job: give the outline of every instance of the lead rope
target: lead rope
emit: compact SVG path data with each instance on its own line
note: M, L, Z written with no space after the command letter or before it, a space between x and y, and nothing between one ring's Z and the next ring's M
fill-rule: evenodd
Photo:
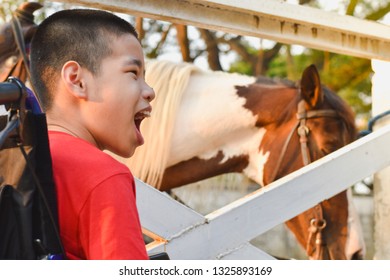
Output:
M326 245L327 245L323 237L322 232L325 228L327 224L325 219L323 217L322 208L320 204L317 204L314 209L316 218L313 218L310 222L309 231L309 235L307 243L306 250L307 254L316 260L323 259L329 259L330 257ZM314 246L312 245L314 242Z

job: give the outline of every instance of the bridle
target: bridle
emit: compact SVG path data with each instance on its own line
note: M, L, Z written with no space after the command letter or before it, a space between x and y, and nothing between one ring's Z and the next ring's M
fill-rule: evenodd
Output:
M280 168L290 142L295 132L297 132L299 138L302 158L304 166L310 164L311 162L310 150L308 146L308 137L310 130L306 123L307 119L320 118L338 118L340 117L337 111L331 109L311 110L307 111L305 107L306 101L302 100L298 102L296 118L298 120L290 132L284 144L272 176L270 182L275 180L280 170ZM323 216L323 210L320 202L314 208L314 218L310 219L309 236L307 241L306 250L307 255L310 256L315 253L314 259L318 259L323 253L323 249L326 245L322 235L322 231L326 226L326 221Z
M326 117L333 118L338 118L340 117L336 110L331 109L311 110L307 111L305 107L305 101L301 100L298 104L296 117L297 121L287 137L282 149L277 163L272 176L270 178L270 182L274 181L277 176L289 144L296 130L299 137L300 137L300 141L301 153L304 165L308 165L311 161L310 150L308 146L308 136L311 130L307 127L306 122L307 119L320 118Z

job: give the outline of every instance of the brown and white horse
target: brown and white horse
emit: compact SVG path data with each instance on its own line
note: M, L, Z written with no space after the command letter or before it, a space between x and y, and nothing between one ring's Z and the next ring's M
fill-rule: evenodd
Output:
M311 66L306 69L298 86L290 82L276 81L266 78L257 79L249 76L208 71L203 71L191 64L180 64L164 61L148 61L146 71L147 82L155 89L157 97L153 104L153 113L151 118L143 122L141 129L145 137L145 145L139 148L133 157L124 161L138 178L163 191L222 174L235 172L243 174L261 186L265 186L275 180L303 166L332 152L356 139L356 132L353 113L341 98L321 85L319 75L315 67ZM296 217L286 223L299 242L306 250L308 257L314 259L351 259L363 257L364 245L358 219L349 206L349 198L347 190ZM320 242L314 240L322 234Z

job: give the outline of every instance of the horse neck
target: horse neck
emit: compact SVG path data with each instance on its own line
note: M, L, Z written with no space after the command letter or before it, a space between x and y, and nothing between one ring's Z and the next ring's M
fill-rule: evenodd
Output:
M271 125L277 126L285 122L289 119L292 119L296 111L297 105L299 101L299 96L296 89L279 85L265 85L256 83L248 87L242 87L238 89L238 95L246 100L244 107L253 113L257 118L257 127L265 127Z
M178 113L172 137L171 153L169 165L188 159L195 155L201 155L206 158L216 154L216 150L229 141L230 137L243 137L248 128L253 128L255 124L255 118L252 113L243 107L246 100L237 96L235 85L247 85L254 82L254 78L242 75L210 72L204 72L193 74L182 100Z
M198 159L185 163L196 169L195 165L209 166L207 172L204 176L216 175L228 172L243 172L261 185L263 181L261 170L267 160L268 155L258 151L266 131L264 127L267 123L279 121L275 108L279 106L283 110L293 106L282 102L291 101L292 90L279 94L275 92L285 88L272 86L257 87L250 83L251 81L238 76L222 76L218 79L214 76L205 77L194 75L191 79L188 89L183 98L172 139L171 152L169 158L168 167L196 157ZM283 103L277 106L273 103Z

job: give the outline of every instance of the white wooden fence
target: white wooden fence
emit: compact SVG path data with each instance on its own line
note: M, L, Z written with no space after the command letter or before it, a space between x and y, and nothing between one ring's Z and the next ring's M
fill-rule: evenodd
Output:
M248 35L277 41L288 44L296 44L312 48L362 57L390 60L390 27L374 22L361 20L350 16L343 16L303 6L288 4L280 0L164 0L58 0L58 2L65 2L130 14L131 15L157 19L209 29L219 30L241 35Z
M142 226L156 240L147 246L150 253L166 251L172 259L268 259L272 257L249 243L251 239L345 189L362 179L390 165L390 149L385 148L390 141L390 126L387 126L273 183L266 188L236 201L208 215L204 216L173 200L168 196L141 182L137 181L137 197ZM390 27L380 24L300 6L290 5L280 1L226 0L107 0L60 0L59 2L72 3L145 17L158 19L210 29L220 30L242 35L256 36L290 44L300 44L307 47L362 57L386 60L390 60Z
M390 141L390 126L376 131L305 167L271 184L267 187L232 203L206 216L201 215L175 201L151 187L141 182L137 183L137 196L142 225L148 230L159 235L161 239L157 241L148 248L150 252L166 251L174 259L262 259L271 257L249 244L250 240L277 225L284 222L325 199L329 198L364 178L390 165L390 149L383 149Z

